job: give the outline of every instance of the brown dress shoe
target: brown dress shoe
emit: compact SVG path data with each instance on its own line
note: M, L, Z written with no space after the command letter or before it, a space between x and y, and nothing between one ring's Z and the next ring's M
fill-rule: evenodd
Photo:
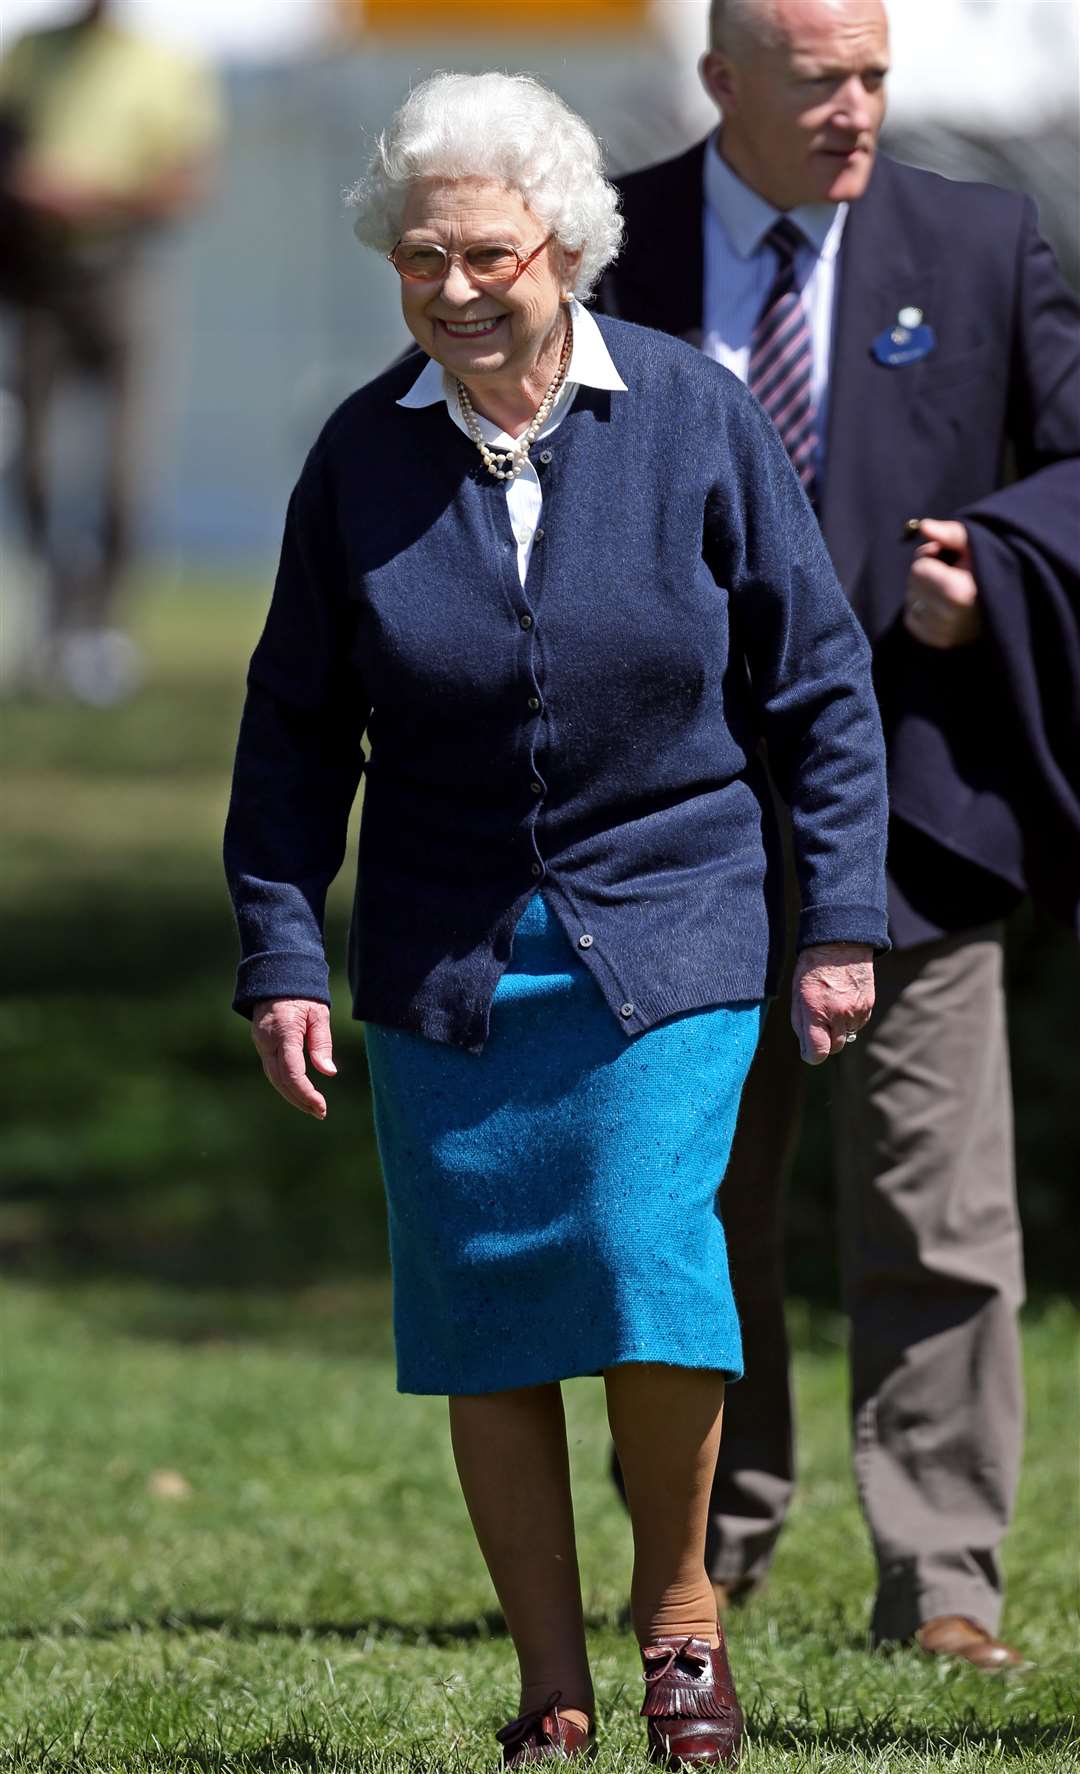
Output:
M506 1768L517 1768L546 1759L566 1759L583 1755L591 1757L595 1750L593 1726L586 1732L560 1714L557 1704L562 1695L558 1692L551 1695L543 1707L523 1714L509 1722L496 1733L497 1741L503 1746L503 1763Z
M935 1616L923 1624L915 1634L917 1646L929 1655L964 1660L984 1673L999 1673L1029 1667L1023 1656L1011 1646L993 1637L989 1632L965 1617L953 1615Z
M646 1693L642 1714L647 1718L648 1760L673 1769L718 1763L732 1766L737 1762L743 1736L743 1716L733 1685L721 1628L718 1648L699 1638L663 1638L641 1649Z

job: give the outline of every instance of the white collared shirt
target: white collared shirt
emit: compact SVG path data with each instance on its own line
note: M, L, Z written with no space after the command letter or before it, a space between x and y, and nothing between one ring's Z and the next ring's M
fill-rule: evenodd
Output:
M580 386L626 392L626 386L614 364L594 317L572 297L569 304L573 331L572 349L566 376L548 420L538 435L537 442L551 434L567 415ZM531 461L527 461L519 477L505 484L510 523L517 543L517 562L520 581L524 582L542 511L541 481ZM468 429L460 410L455 379L435 360L429 358L414 384L396 404L407 409L424 408L444 401L453 422L468 436ZM476 418L485 442L498 451L511 449L515 440L477 412Z
M776 252L763 239L782 214L746 185L720 157L718 131L707 144L704 172L704 351L747 382L752 334L780 264ZM817 413L818 471L822 470L831 347L836 263L849 205L822 203L802 205L786 213L808 240L796 253L795 266L812 340L812 392Z

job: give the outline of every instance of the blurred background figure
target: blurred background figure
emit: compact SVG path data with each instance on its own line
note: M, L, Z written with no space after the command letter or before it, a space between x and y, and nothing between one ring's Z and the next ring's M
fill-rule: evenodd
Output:
M149 235L191 213L205 199L218 146L220 115L216 86L204 66L118 24L108 0L89 0L66 23L20 36L0 63L0 292L16 310L14 379L22 426L17 455L17 487L28 546L41 574L38 647L31 668L44 686L92 704L111 704L132 691L139 677L135 644L116 626L118 593L132 554L139 483L141 386L148 367L143 249ZM94 389L94 441L70 477L52 434L58 403L73 376Z

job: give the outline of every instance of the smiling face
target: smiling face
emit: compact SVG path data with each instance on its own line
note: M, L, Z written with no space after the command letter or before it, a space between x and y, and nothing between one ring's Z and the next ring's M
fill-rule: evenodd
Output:
M443 281L401 281L403 317L420 347L468 386L542 384L541 393L556 369L564 332L562 298L571 290L578 255L567 255L552 238L511 284L487 284L473 279L461 256L454 259ZM531 213L518 193L493 182L471 179L418 181L409 193L402 226L402 242L434 242L454 254L481 243L509 245L527 259L550 231Z
M723 112L722 153L737 174L777 209L787 210L804 203L855 201L867 188L885 109L885 78L889 64L888 22L881 0L772 0L771 7L763 0L762 35L707 53L700 66L705 87Z

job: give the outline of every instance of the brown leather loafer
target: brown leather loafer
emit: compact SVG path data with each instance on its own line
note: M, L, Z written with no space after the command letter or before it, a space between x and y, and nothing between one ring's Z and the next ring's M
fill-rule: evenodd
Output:
M557 1704L562 1695L557 1692L550 1696L544 1707L523 1714L509 1722L495 1734L503 1749L503 1763L506 1768L517 1768L546 1759L568 1759L579 1756L592 1756L595 1750L594 1726L586 1732L560 1714Z
M935 1616L923 1624L915 1635L917 1645L925 1654L965 1661L982 1672L996 1674L1030 1667L1026 1659L1014 1648L992 1636L989 1632L966 1617L953 1615Z
M699 1638L663 1638L641 1650L646 1693L641 1715L647 1718L648 1760L672 1769L717 1764L734 1765L738 1760L743 1734L743 1716L734 1687L721 1628L718 1648Z

